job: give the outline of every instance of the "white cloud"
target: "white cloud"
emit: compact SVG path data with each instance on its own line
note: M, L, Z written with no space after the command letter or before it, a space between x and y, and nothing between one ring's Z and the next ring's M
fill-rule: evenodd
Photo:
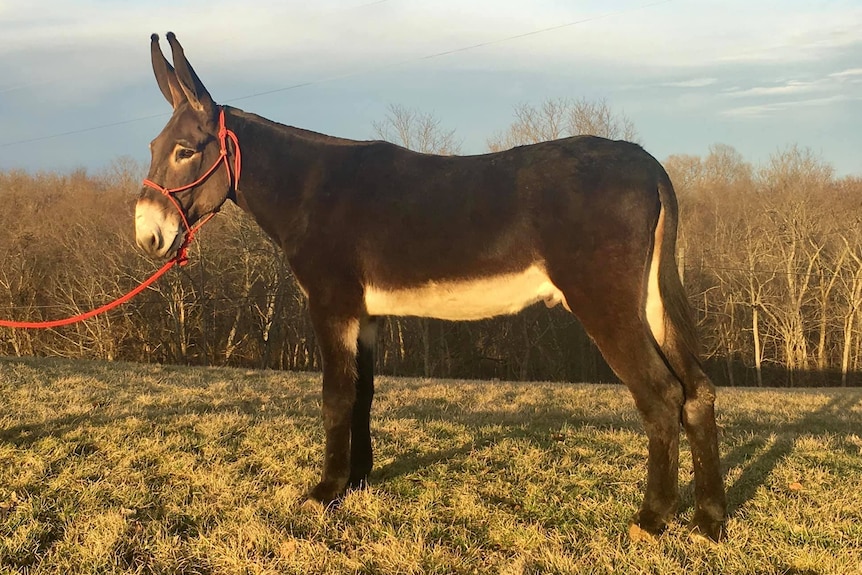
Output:
M663 83L662 85L667 87L684 88L701 88L713 85L717 83L719 79L712 77L705 77L701 78L696 78L680 81Z
M851 68L837 72L829 74L829 77L833 78L837 78L841 80L846 80L852 82L857 82L862 81L862 68Z
M790 110L801 108L815 108L829 106L852 99L844 95L833 95L824 97L785 101L735 107L727 109L721 112L722 116L737 118L759 118Z
M807 81L796 81L792 80L780 85L768 86L758 86L742 89L740 88L729 90L722 93L726 96L736 98L758 96L782 96L812 92L829 88L823 82Z
M722 98L743 102L723 109L721 113L724 117L747 118L760 118L771 116L791 114L795 110L803 108L810 109L819 108L850 100L862 100L862 68L848 68L835 72L829 72L825 69L818 72L810 71L806 73L804 78L795 78L749 86L738 86L724 90L716 95L720 107ZM823 68L832 67L827 62Z

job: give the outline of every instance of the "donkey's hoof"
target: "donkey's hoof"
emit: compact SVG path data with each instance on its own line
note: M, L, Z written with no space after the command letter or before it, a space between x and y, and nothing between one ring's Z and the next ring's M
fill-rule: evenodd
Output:
M635 543L654 543L657 539L656 535L643 529L637 523L632 523L629 527L629 536L631 541Z
M654 541L656 537L665 531L667 525L665 519L653 512L642 509L635 517L629 529L629 534L632 541Z
M344 492L344 486L339 486L336 482L328 481L320 481L308 494L308 499L319 503L325 507L329 506L340 499Z
M696 513L689 526L690 534L693 539L704 539L713 542L722 542L726 537L726 525L723 519L718 520L703 514Z
M298 506L302 513L317 516L322 516L326 513L327 507L320 502L312 498L308 497Z

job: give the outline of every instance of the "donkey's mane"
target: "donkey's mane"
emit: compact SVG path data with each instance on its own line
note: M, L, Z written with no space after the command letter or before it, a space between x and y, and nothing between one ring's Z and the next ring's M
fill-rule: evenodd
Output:
M368 141L348 139L329 135L298 127L288 125L268 119L259 115L236 108L232 107L225 107L230 109L232 115L257 126L273 129L283 135L301 139L311 143L317 143L336 146L365 146L379 144L393 145L386 142L372 140Z

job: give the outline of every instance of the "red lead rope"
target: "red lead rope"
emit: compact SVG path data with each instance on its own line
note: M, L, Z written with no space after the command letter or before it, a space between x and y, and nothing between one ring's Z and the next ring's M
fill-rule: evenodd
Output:
M241 165L240 149L236 134L225 127L224 109L220 109L219 126L220 155L208 171L193 183L176 188L168 189L148 179L143 180L143 185L156 189L171 201L179 213L187 232L185 238L176 255L148 278L129 292L113 301L90 311L63 319L37 322L23 322L0 319L0 327L21 328L52 328L67 325L88 319L117 307L127 302L147 288L176 264L185 265L188 261L187 250L195 234L216 212L210 213L193 227L190 226L184 212L173 194L193 188L208 179L217 169L220 164L224 164L229 181L235 190L239 180ZM233 177L231 171L227 148L227 137L233 142L235 155Z
M178 262L176 257L166 263L150 277L143 282L128 293L113 301L100 307L87 312L63 319L47 321L33 322L22 322L7 320L0 320L0 326L14 328L27 328L31 329L44 328L52 328L67 325L88 319L114 308L130 300L148 287Z

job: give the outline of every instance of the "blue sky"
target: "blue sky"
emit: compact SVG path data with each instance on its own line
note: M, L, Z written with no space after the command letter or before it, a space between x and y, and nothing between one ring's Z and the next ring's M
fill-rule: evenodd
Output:
M237 106L281 122L343 137L366 139L375 137L372 122L382 120L390 103L435 114L446 128L455 129L464 153L484 153L487 139L510 125L516 104L539 104L547 98L602 99L634 120L643 146L661 160L675 153L704 155L714 142L731 145L756 164L791 143L809 147L842 174L862 174L862 5L858 0L666 0L531 0L412 0L224 1L118 1L0 0L0 169L69 170L84 167L97 172L121 155L148 162L147 144L159 132L171 111L156 87L149 61L149 34L174 31L216 101ZM545 29L551 30L507 40L503 39Z

